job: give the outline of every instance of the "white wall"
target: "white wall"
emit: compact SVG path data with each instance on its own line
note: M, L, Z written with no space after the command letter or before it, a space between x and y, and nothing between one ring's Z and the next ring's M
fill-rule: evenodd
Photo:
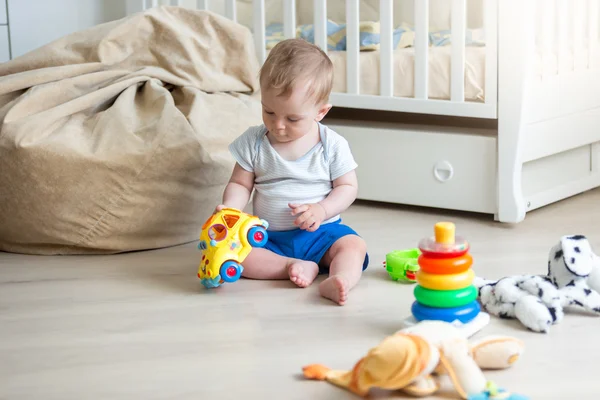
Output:
M8 0L9 24L12 54L14 58L68 34L91 27L98 24L125 17L125 0Z

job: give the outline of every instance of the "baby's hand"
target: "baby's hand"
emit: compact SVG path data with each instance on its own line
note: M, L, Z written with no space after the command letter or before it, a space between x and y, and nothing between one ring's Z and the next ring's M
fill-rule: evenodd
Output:
M215 214L225 208L226 208L226 206L222 204L219 205L218 204L213 212L213 214Z
M317 230L326 217L326 211L322 205L318 203L310 204L291 204L290 202L289 206L292 210L292 215L302 214L295 220L294 224L301 229L313 232Z

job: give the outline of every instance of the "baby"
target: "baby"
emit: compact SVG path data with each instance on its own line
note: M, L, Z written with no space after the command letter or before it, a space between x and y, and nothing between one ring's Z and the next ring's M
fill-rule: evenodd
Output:
M356 163L346 140L320 122L332 107L327 102L332 87L333 66L326 54L318 47L302 39L290 39L279 43L271 51L260 72L263 124L248 129L230 145L229 149L237 162L223 196L223 204L217 206L217 210L227 207L242 209L247 205L254 189L253 213L269 222L269 239L265 248L254 248L243 263L244 270L242 276L253 279L289 279L300 287L310 286L320 272L330 274L319 286L320 294L341 306L347 301L348 293L358 282L369 261L365 241L351 228L341 223L340 214L355 201L357 193Z

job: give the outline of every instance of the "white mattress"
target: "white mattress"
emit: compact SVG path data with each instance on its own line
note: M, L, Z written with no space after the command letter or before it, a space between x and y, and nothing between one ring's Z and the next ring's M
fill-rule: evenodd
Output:
M451 53L451 46L429 47L429 70L428 93L430 99L450 99ZM465 56L465 100L483 102L484 98L485 78L485 47L466 47ZM400 97L414 97L414 48L404 48L395 50L394 59L394 95ZM359 53L360 65L360 94L380 95L379 84L380 70L379 63L380 51L364 51ZM346 52L340 51L330 51L328 53L334 65L334 92L346 93L347 84L346 77Z

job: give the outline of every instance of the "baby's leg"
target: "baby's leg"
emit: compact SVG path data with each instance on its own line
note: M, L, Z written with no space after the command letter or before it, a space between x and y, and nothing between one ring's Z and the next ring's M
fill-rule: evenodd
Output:
M272 280L289 279L300 287L307 287L313 282L317 275L319 269L318 265L314 262L285 257L263 248L254 248L246 258L242 264L244 268L242 276L249 279Z
M364 260L366 255L366 244L363 239L356 235L346 235L335 242L325 255L322 262L330 267L329 277L320 284L319 289L322 296L331 300L343 306L347 299L348 293L358 282L362 274Z

